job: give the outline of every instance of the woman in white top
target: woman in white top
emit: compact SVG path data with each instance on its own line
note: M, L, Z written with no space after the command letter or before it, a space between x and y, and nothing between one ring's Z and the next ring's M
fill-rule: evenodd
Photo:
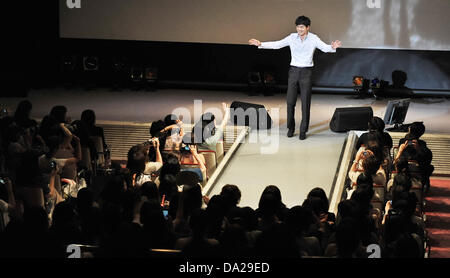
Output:
M139 186L148 181L151 181L151 175L156 172L162 167L163 163L161 153L159 147L159 142L158 138L151 138L151 146L149 147L142 144L134 146L129 150L128 155L127 168L130 170L133 177L133 185Z

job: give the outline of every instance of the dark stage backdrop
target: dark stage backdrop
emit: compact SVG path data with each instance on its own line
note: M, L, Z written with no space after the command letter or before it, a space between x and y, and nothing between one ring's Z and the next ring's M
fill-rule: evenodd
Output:
M101 78L106 84L111 77L112 57L126 57L129 65L158 67L160 80L171 81L200 82L235 83L247 83L248 71L266 71L274 73L278 84L283 85L287 84L287 75L290 59L290 53L288 48L277 50L261 50L251 46L239 45L196 43L155 42L133 41L101 40L70 39L61 39L59 47L61 55L76 55L79 60L78 66L81 71L81 57L85 55L99 55ZM331 87L352 87L352 77L358 74L370 79L376 77L391 82L391 73L395 70L401 70L407 73L408 79L405 86L415 89L436 90L450 90L450 51L387 50L363 49L340 49L334 54L327 54L316 50L315 57L314 86Z

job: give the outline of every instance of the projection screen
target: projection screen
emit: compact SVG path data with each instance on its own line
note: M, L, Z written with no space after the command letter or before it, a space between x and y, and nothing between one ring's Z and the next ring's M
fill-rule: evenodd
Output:
M403 49L428 50L450 50L450 38L448 30L450 23L450 0L445 0L60 0L60 37L67 38L129 40L179 42L219 43L224 44L246 44L249 38L256 38L262 41L278 40L295 31L294 21L297 16L306 15L312 19L311 31L317 34L327 43L338 39L343 42L343 47L350 48Z

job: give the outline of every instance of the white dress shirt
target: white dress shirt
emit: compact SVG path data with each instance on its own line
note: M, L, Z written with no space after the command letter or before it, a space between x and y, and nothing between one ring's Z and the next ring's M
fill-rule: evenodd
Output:
M314 67L313 58L314 52L317 47L324 52L336 52L336 50L330 45L325 44L318 36L310 32L309 31L304 40L301 39L298 33L292 33L282 40L270 42L262 42L258 48L263 49L279 49L288 46L290 47L291 55L291 61L290 65L298 67Z

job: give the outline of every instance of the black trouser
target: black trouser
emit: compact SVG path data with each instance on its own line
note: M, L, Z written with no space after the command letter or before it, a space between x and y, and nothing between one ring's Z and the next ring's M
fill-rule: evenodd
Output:
M307 132L308 130L310 118L311 94L312 82L312 67L307 67L303 68L291 66L289 70L288 84L287 95L287 127L291 130L295 130L295 108L297 100L298 90L300 89L301 100L302 106L302 119L300 127L300 132Z

